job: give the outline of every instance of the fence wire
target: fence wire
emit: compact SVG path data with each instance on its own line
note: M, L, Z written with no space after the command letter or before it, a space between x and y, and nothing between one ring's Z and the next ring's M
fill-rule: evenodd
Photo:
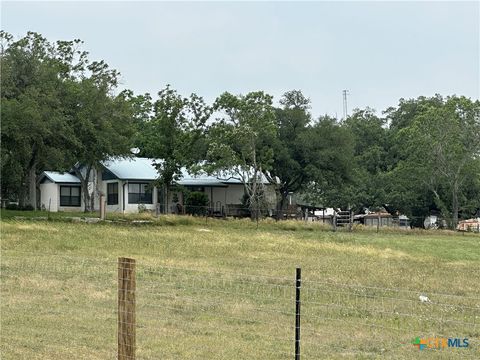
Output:
M266 276L241 272L215 271L159 265L147 265L137 258L135 299L136 359L293 359L295 322L295 269L284 276ZM2 288L2 334L5 359L14 358L25 349L33 354L31 358L82 358L97 359L116 358L118 315L118 284L117 259L3 251L1 268ZM388 356L398 358L414 358L420 350L411 344L414 338L469 338L469 348L442 349L442 354L448 358L480 358L480 300L476 297L442 293L425 293L411 289L389 288L333 283L305 276L301 288L301 359L313 359L339 357L367 357ZM440 351L430 350L421 357L435 357Z

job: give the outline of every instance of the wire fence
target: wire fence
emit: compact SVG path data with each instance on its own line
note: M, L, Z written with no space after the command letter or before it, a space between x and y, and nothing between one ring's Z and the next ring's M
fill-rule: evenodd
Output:
M25 252L10 250L2 250L1 266L2 294L2 359L58 359L77 358L100 359L115 358L116 344L116 325L117 301L116 262L112 259L47 253L40 249L35 252Z
M2 337L5 358L83 358L96 359L117 358L118 337L134 335L132 350L123 359L295 359L296 283L295 268L288 274L277 277L245 272L212 271L208 269L179 267L138 259L133 275L125 275L124 260L91 258L52 254L40 254L4 251L2 262ZM300 286L301 320L300 350L302 360L346 356L388 356L398 358L414 358L420 349L411 342L418 336L433 348L446 338L468 339L469 347L447 347L440 349L447 358L478 358L480 354L480 301L477 297L443 293L424 293L422 289L407 289L364 286L356 284L334 283L311 277L305 272ZM121 283L133 278L136 286L121 290ZM133 295L133 307L120 306L132 302L132 296L120 297L121 292ZM434 348L422 355L439 354Z

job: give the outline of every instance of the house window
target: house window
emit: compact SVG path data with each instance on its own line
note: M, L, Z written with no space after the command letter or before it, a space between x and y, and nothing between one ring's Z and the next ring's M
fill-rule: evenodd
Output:
M114 182L116 183L107 183L107 205L117 205L118 203L118 182Z
M80 186L60 186L60 206L71 207L80 207L81 205L81 198L80 194L81 194Z
M141 183L128 183L128 204L152 204L152 191L149 184Z
M188 190L189 190L193 192L205 192L205 187L201 186L186 186Z

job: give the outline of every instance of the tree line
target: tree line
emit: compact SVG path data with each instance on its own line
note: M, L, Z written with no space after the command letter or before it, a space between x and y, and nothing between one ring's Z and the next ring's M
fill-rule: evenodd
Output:
M480 208L480 102L461 96L433 96L399 100L398 104L387 109L380 115L370 108L355 109L351 115L341 120L325 115L317 117L312 116L310 99L299 90L287 91L275 106L272 96L260 90L241 95L222 93L211 105L195 93L185 98L169 85L159 91L155 99L149 94L136 95L130 90L119 90L119 72L111 68L103 61L91 61L80 40L50 42L39 34L31 32L17 41L9 33L1 32L1 199L18 200L21 206L28 204L36 208L39 176L44 170L75 170L82 183L82 193L86 204L91 204L92 192L88 190L89 173L103 161L114 156L132 156L130 148L137 147L141 156L163 159L156 164L160 172L159 184L174 185L184 166L193 172L201 171L240 178L244 184L249 206L258 209L263 200L264 178L275 185L279 209L284 208L289 194L296 193L313 203L342 208L350 207L357 211L384 206L409 216L418 217L437 211L455 225L459 219L478 215ZM81 172L74 164L82 164Z

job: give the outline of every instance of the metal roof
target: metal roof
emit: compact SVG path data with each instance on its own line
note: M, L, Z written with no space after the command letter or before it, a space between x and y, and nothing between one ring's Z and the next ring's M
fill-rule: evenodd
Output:
M153 164L161 162L161 160L148 158L133 157L135 158L117 158L111 159L102 163L104 167L114 174L118 178L122 180L140 180L151 181L155 180L159 177L159 173ZM182 168L181 173L182 173L181 177L177 182L178 184L188 186L226 186L226 184L241 184L240 180L232 178L231 174L222 174L222 177L217 177L212 175L208 175L204 173L194 174L189 173L185 168Z
M118 178L122 180L153 180L158 179L159 175L153 163L154 163L155 159L141 158L116 158L106 161L102 162L103 166L111 172Z
M149 158L132 157L134 158L114 158L102 162L102 165L116 177L121 180L154 181L159 177L159 173L153 164L161 162L161 160ZM202 172L197 174L191 174L184 168L181 169L181 178L177 181L179 185L190 186L208 186L225 187L229 184L243 184L240 180L233 177L233 173L225 172L218 173L218 176L208 175ZM68 173L64 173L53 171L46 171L42 174L52 182L61 183L80 183L80 180L75 175ZM264 183L269 183L263 175L263 178Z
M182 173L181 178L177 182L178 184L186 186L211 186L226 187L228 183L236 183L240 184L241 182L236 179L226 178L222 178L211 175L208 175L204 173L194 174L189 173L184 167L181 171ZM230 180L234 180L233 182Z
M196 179L181 179L176 182L180 185L187 186L199 186L218 187L227 187L228 185L218 180L214 179L207 179L200 178Z
M42 175L47 178L51 181L55 183L80 183L80 179L76 176L72 174L68 173L63 173L55 171L44 171Z

